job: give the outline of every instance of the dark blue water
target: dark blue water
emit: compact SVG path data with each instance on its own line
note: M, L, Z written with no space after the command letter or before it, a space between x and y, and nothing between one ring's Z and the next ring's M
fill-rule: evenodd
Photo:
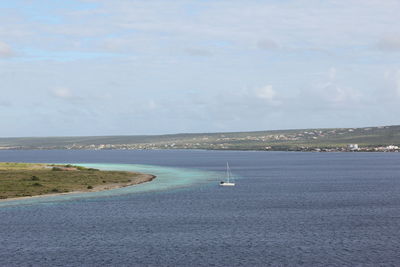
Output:
M204 184L182 189L111 197L25 206L0 208L0 266L34 266L131 265L197 266L201 265L232 266L290 265L319 266L367 265L371 266L400 265L400 153L301 153L267 152L165 151L0 151L0 161L114 163L126 163L147 164L221 171L228 159L234 172L242 177L234 188L221 188L213 184Z

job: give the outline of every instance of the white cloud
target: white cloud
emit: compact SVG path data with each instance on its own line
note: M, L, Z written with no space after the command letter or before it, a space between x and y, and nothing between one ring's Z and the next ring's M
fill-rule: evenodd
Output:
M329 81L334 81L336 79L337 71L335 67L331 67L328 72L328 77Z
M284 47L321 49L357 45L363 45L376 39L384 34L397 18L397 11L400 6L399 2L394 0L380 1L363 1L362 5L358 0L352 0L332 3L328 3L315 0L300 0L295 3L283 1L278 3L267 1L207 1L201 4L194 1L175 1L171 2L159 1L95 1L100 3L97 8L86 10L64 11L63 16L74 23L46 26L35 25L36 33L64 34L77 41L88 36L95 37L99 43L103 43L106 36L122 37L125 42L134 44L142 33L154 44L173 42L180 43L219 41L226 41L234 43L237 47L253 47L255 42L258 48L270 50L281 47L273 40L279 40ZM196 11L196 15L191 15L187 10L187 2ZM112 47L122 45L117 42L108 44ZM135 33L124 38L126 32ZM102 16L98 14L107 14L107 20ZM97 42L93 40L92 45ZM153 49L160 49L159 46Z
M348 106L356 104L358 104L359 100L362 95L359 91L354 89L354 88L349 87L345 87L337 85L333 85L326 88L325 87L328 98L328 100L332 103L336 105L343 105Z
M259 88L258 87L255 91L256 93L256 97L262 99L266 100L271 102L271 101L275 100L276 95L276 91L274 90L272 85L266 85L266 86Z
M158 104L153 100L151 100L149 101L147 106L149 110L154 110L158 108Z
M303 102L317 107L326 108L344 108L355 107L362 103L364 96L360 91L350 86L344 85L338 79L338 71L335 67L331 67L324 76L320 80L313 83L310 87L306 89L301 97Z
M10 57L14 56L15 54L13 50L7 43L0 41L0 58L3 57L3 58Z
M43 23L26 23L26 18L13 16L12 20L1 21L4 29L0 29L0 38L13 36L26 46L34 46L44 49L70 49L74 51L92 51L96 49L106 52L112 51L134 52L138 50L148 50L168 53L171 47L178 49L216 42L230 42L234 47L242 49L256 46L261 49L271 50L286 46L295 51L312 48L319 51L363 45L373 42L386 34L389 27L396 28L400 2L393 0L380 1L364 0L361 5L359 0L338 1L334 3L314 0L300 0L295 3L284 1L199 1L177 1L167 2L158 0L152 1L124 1L84 0L99 3L97 7L85 10L75 9L57 10L56 14L69 23L60 23L56 25L47 25ZM381 42L382 49L397 50L397 43L390 39ZM195 11L195 16L188 11L188 6ZM12 32L24 32L18 36Z
M52 90L53 97L54 96L58 98L65 99L70 99L74 98L73 94L72 93L71 89L70 89L66 87L57 87Z

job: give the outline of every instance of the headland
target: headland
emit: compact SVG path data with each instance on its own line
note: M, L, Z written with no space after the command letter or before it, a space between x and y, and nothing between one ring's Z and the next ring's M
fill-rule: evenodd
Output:
M35 197L39 197L81 193L88 192L96 192L130 186L147 182L152 181L156 176L149 174L127 171L108 171L68 164L64 165L58 164L19 163L5 162L0 164L0 201L4 201Z

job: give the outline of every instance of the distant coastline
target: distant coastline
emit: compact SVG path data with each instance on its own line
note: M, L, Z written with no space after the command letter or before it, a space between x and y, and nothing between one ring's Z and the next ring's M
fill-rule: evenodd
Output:
M352 153L359 152L357 153L368 152L383 152L387 153L400 152L400 148L398 149L389 149L386 147L368 147L356 150L348 149L342 147L332 148L315 147L293 148L271 148L267 149L257 148L239 149L233 148L219 149L197 148L153 148L131 149L118 148L106 149L93 149L87 148L77 149L55 148L0 148L0 151L25 150L86 150L90 151L103 150L192 150L215 151L255 151L260 152L264 151L287 152L317 152L326 153L333 152Z
M400 125L394 126L364 127L360 128L333 128L286 130L243 132L209 133L200 133L157 135L127 136L95 136L73 137L36 137L14 138L0 138L0 150L53 150L57 149L74 150L146 150L179 149L224 150L233 150L280 151L327 152L400 152Z

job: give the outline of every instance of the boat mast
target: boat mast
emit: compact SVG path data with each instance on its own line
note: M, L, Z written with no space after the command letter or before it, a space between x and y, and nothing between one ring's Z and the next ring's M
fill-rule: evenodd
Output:
M227 182L229 183L230 176L229 169L229 165L227 161L227 171L226 169L227 175Z

